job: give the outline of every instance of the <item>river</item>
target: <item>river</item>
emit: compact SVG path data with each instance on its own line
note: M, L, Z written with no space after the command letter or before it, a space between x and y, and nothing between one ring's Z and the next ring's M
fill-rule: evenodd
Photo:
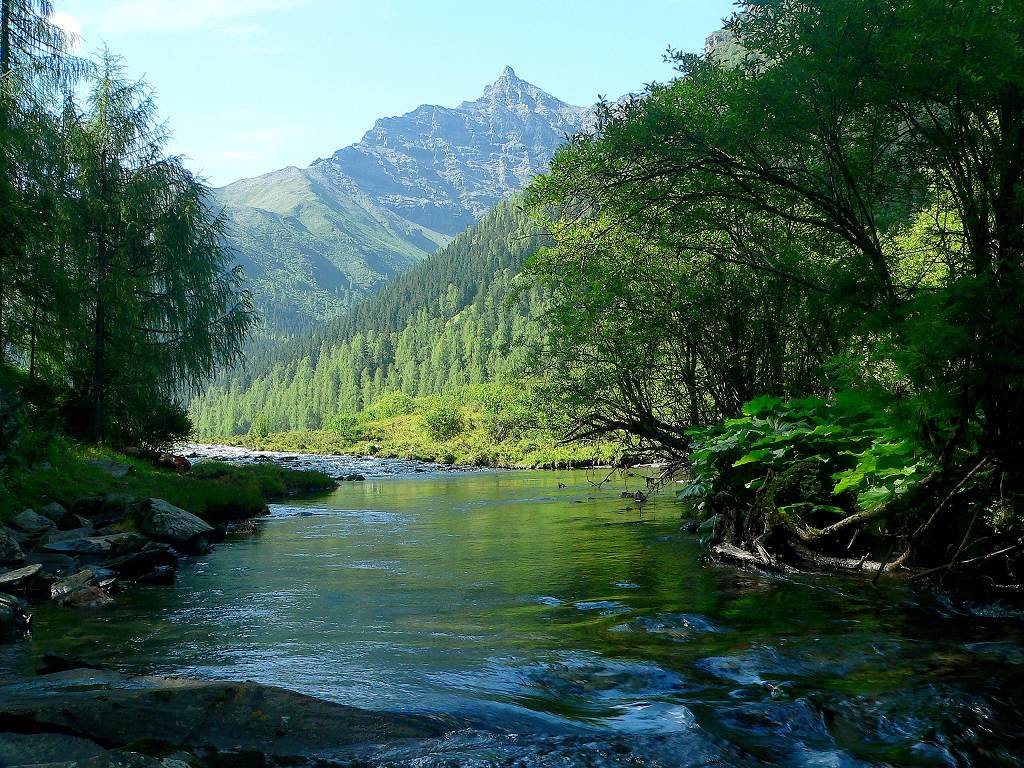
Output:
M352 757L371 765L562 765L698 766L1019 765L1024 694L1024 625L1018 615L992 607L972 611L888 577L875 587L865 578L827 576L777 577L700 564L698 539L680 530L680 508L668 493L641 504L621 496L641 479L615 477L600 487L605 472L452 471L410 462L295 459L298 464L357 469L368 475L364 482L346 482L333 494L275 504L256 536L231 539L184 566L174 587L131 587L108 609L83 614L41 606L34 633L15 662L26 670L46 651L81 657L128 672L260 681L360 707L451 714L467 726L430 743L369 746Z

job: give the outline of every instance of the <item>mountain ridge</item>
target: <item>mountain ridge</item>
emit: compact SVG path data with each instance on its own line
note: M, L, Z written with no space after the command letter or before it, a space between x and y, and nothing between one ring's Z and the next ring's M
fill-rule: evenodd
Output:
M301 168L290 166L213 190L229 219L232 243L249 278L259 307L266 314L271 330L301 328L343 309L440 247L465 228L480 220L494 205L521 190L546 164L565 137L588 126L593 109L570 105L518 77L509 65L479 98L451 107L424 104L403 115L379 118L359 141Z

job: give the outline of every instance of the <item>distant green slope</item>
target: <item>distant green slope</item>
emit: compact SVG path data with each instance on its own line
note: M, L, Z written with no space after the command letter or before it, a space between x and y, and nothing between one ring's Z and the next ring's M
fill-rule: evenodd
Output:
M515 278L525 260L541 243L516 203L503 203L452 242L316 332L283 344L264 348L247 368L224 377L190 404L193 419L200 437L221 437L247 433L257 415L262 413L271 431L318 429L339 414L359 412L385 392L401 391L413 396L439 394L466 385L486 383L514 376L539 333L531 318L539 308L540 296L535 290L517 292Z
M269 175L241 181L216 191L231 221L231 238L271 328L284 329L334 314L449 241L449 237L410 224L394 214L377 207L355 190L316 169L287 168Z

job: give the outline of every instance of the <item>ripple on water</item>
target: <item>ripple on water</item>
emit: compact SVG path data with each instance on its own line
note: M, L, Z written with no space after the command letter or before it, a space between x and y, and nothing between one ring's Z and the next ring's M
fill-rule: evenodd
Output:
M573 604L576 609L582 611L599 611L602 616L610 616L630 612L631 609L620 601L608 600L593 600L591 601L578 601Z
M639 617L621 625L611 628L617 632L641 632L665 638L677 642L684 642L705 634L717 634L731 631L698 614L676 613L661 613L653 617Z

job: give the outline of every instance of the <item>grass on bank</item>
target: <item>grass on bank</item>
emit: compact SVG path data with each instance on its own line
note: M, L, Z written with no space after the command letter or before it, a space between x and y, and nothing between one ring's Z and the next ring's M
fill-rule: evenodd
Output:
M152 497L163 499L208 520L216 522L258 515L265 509L267 500L293 492L305 492L333 487L333 480L324 473L290 469L268 465L238 467L212 462L197 465L190 473L180 474L155 467L147 460L130 457L107 449L83 446L58 436L37 449L30 464L9 468L0 479L0 520L5 520L27 508L37 508L55 500L68 508L78 498L98 494L121 493L140 498ZM98 459L107 459L133 467L131 473L119 479L91 463Z
M323 419L323 428L273 432L273 414L257 413L240 426L249 433L231 436L204 435L205 440L255 449L353 455L374 455L386 458L414 459L449 464L514 468L561 468L619 463L623 458L623 446L612 441L562 444L557 430L544 425L544 395L525 382L517 384L497 383L464 386L444 395L413 397L401 392L386 393L376 398L364 412L332 414Z

